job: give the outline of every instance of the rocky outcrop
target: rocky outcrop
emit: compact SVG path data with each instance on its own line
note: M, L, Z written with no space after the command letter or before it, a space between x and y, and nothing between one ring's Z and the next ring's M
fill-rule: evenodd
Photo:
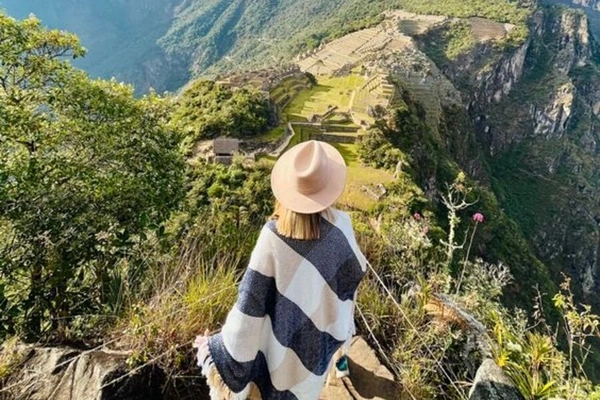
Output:
M193 398L197 400L209 399L208 390L203 380L194 383L193 388L180 388L172 396L165 386L166 380L160 369L147 366L132 369L126 365L128 354L121 352L99 351L85 351L62 347L47 347L19 346L12 350L21 360L14 374L5 381L0 381L0 400L159 400L181 398L184 391L184 398ZM374 351L362 337L355 337L352 342L348 352L350 376L340 379L332 377L320 396L321 400L349 400L372 399L392 400L398 398L399 390L394 380L394 376L378 359Z
M567 129L569 120L572 116L575 87L571 82L568 82L559 87L546 105L541 107L531 104L531 117L535 120L534 129L535 135L541 135L547 140L560 139L565 133Z
M28 347L20 349L24 357L19 369L6 383L2 394L5 400L138 400L162 399L162 387L164 380L161 372L151 367L143 368L132 374L126 364L127 354L99 351L87 352L69 348L40 348Z
M393 374L379 361L374 351L362 337L355 337L348 352L350 376L340 379L332 379L326 386L320 396L320 400L361 400L365 399L382 400L390 400L399 398L400 391L395 382Z
M450 320L461 329L467 338L463 351L465 355L463 361L466 365L474 364L476 372L474 382L469 394L469 400L523 400L522 396L511 379L496 363L492 358L492 350L493 346L487 333L486 327L472 315L464 311L462 307L446 295L436 294L431 297L425 308L430 316L439 321Z
M515 51L504 56L497 62L492 65L488 68L481 68L475 77L475 86L478 90L475 94L472 105L476 105L483 107L493 102L498 103L507 96L519 81L523 75L526 55L528 51L530 42L526 41Z
M581 67L586 65L592 56L592 49L591 45L592 39L590 34L588 18L582 13L574 12L560 12L560 18L552 18L550 23L546 30L550 29L553 34L556 35L556 54L553 65L555 71L559 73L566 74L576 67Z
M524 73L518 86L498 103L479 108L472 115L476 122L478 140L487 146L487 151L497 168L490 172L506 182L502 189L509 214L523 225L537 254L555 274L556 281L563 279L557 271L566 272L573 278L578 293L583 295L584 301L600 304L595 294L599 286L600 210L597 199L600 195L600 186L597 179L600 162L597 144L600 140L600 70L597 44L590 33L588 19L584 13L573 10L556 8L537 13L532 24L530 44L525 58Z
M512 381L494 361L490 359L486 359L478 370L469 395L469 400L525 400L520 393L515 387Z

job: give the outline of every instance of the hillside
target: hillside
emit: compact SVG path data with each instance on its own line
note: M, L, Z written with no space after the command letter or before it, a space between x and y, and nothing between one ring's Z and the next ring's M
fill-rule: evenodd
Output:
M590 21L590 25L592 30L597 40L600 40L600 2L597 0L546 0L548 4L558 4L566 6L580 9L585 11Z
M120 81L133 83L139 93L145 93L151 86L159 92L176 89L186 82L188 76L185 66L182 62L166 55L156 41L168 31L174 17L175 8L181 0L135 0L131 1L111 0L101 2L90 0L77 1L61 0L52 1L36 0L27 1L17 0L1 0L0 10L5 9L8 14L20 19L24 18L33 13L48 26L76 33L88 51L87 56L75 62L77 66L83 68L93 76L108 78L115 77Z
M114 81L92 80L68 63L83 54L75 36L44 31L35 21L19 23L0 14L0 35L21 40L0 42L0 201L0 281L0 398L45 398L43 393L116 392L121 388L135 399L135 379L160 398L198 398L203 390L190 344L197 332L218 330L235 300L237 285L261 228L274 209L268 178L275 159L292 145L312 138L329 142L340 150L348 166L348 184L337 206L351 215L358 242L371 264L360 288L355 316L359 329L386 368L384 383L400 399L486 399L486 389L477 398L477 383L490 365L503 377L497 381L528 399L589 399L599 395L599 357L588 346L600 337L599 228L600 52L584 12L525 1L397 1L405 8L381 12L384 2L342 1L333 16L333 6L307 0L302 8L289 2L187 1L166 7L171 23L141 46L158 43L169 58L184 60L185 74L219 74L218 80L193 80L177 95L135 97L132 88ZM228 158L212 152L212 139L221 135L239 138L241 154ZM70 379L81 371L95 370L97 362L109 366L88 380ZM19 340L87 348L37 348L18 344ZM110 4L124 13L128 3L114 2ZM41 360L37 367L28 364L36 353ZM134 378L118 386L111 378ZM354 365L358 377L372 374Z
M379 22L381 11L401 7L409 11L465 17L470 16L493 17L501 14L503 22L524 23L526 15L517 3L503 0L486 1L478 0L473 7L465 8L459 0L442 4L435 0L422 1L406 0L385 1L349 0L336 0L328 2L305 0L301 2L260 0L251 2L215 0L201 1L192 0L112 1L100 3L89 0L73 3L67 0L51 2L36 0L25 3L19 0L3 0L0 4L8 13L21 18L32 12L40 16L46 25L75 32L90 52L79 64L94 75L109 78L113 76L135 84L140 94L152 86L159 91L168 90L175 91L192 77L207 76L244 69L286 64L299 53L315 48L322 42Z

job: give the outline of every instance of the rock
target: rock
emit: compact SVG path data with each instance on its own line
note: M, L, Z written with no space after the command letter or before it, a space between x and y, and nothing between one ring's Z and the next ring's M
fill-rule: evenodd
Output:
M354 400L371 399L390 400L398 398L399 392L392 373L379 361L374 351L362 337L355 337L352 343L348 355L350 376L342 379L333 379L328 386L325 387L321 395L320 400Z
M6 384L8 399L31 400L147 400L162 399L162 388L164 381L164 376L160 371L151 367L143 368L130 376L126 376L129 370L126 364L127 355L122 353L110 353L102 351L87 352L69 348L32 348L27 348L27 353L18 373L14 374ZM119 378L123 378L117 382L111 383Z
M473 386L470 392L469 400L525 400L519 392L512 381L496 363L490 359L486 359L479 368L476 375Z

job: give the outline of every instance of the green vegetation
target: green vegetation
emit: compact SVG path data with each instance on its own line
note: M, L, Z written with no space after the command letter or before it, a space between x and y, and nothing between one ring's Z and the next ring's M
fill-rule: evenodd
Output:
M257 90L250 87L239 89L234 89L211 81L197 80L188 87L177 101L176 110L173 114L172 123L183 131L190 141L206 140L221 136L246 137L259 135L266 130L269 119L269 103L265 96Z
M265 134L269 111L262 94L248 89L232 90L208 81L197 81L177 100L152 95L136 100L129 85L89 79L62 59L83 54L74 36L41 28L35 19L19 23L2 16L0 30L0 180L0 228L0 340L5 341L0 356L0 384L21 361L13 350L18 340L46 340L55 343L114 340L118 347L130 350L129 365L160 364L178 385L193 387L198 381L190 343L198 332L218 329L235 297L237 281L246 264L258 234L273 207L269 183L271 163L235 159L231 166L210 164L202 160L187 160L180 150L182 137L190 142L220 134L274 139L282 133L282 126ZM373 128L356 144L335 144L348 164L348 186L338 205L350 211L360 245L373 268L360 288L357 316L360 331L372 343L400 383L398 398L464 398L481 355L466 351L487 335L478 331L475 339L468 323L452 304L480 319L491 339L492 354L528 400L558 397L584 400L599 395L584 373L590 340L600 337L598 317L587 306L577 306L567 282L557 291L546 268L534 255L519 226L505 215L529 218L535 202L521 198L533 193L543 193L544 186L523 176L509 189L509 164L526 159L520 148L502 155L490 168L505 175L491 179L493 187L500 186L499 198L461 171L486 167L469 163L480 155L467 135L467 112L460 107L444 108L438 135L433 134L424 108L406 91L401 91L394 110L378 110ZM346 107L360 76L325 79L296 97L283 112L288 120L304 120L333 106ZM321 132L319 128L298 125L292 145ZM337 116L325 124L339 131L353 126ZM242 8L230 9L225 1L218 4L234 19L243 19ZM450 55L462 48L459 35L449 37ZM532 289L536 284L544 298L535 299ZM229 18L215 24L227 32ZM554 198L537 203L544 210ZM529 319L521 308L534 311Z
M86 75L70 66L63 57L80 57L84 52L74 35L43 29L37 19L29 19L22 22L0 15L0 121L0 248L0 339L9 334L18 334L33 340L52 335L67 335L67 316L115 311L121 306L118 282L135 285L136 275L144 272L144 264L127 256L149 231L161 232L161 225L182 196L183 162L177 151L179 138L166 127L170 101L151 95L136 101L131 87L114 81L90 80Z
M322 43L357 30L373 26L381 22L381 12L392 9L403 9L421 14L434 14L460 18L480 17L516 25L516 29L511 33L509 43L522 43L528 35L526 22L533 9L517 1L503 0L478 0L467 2L460 0L443 1L435 0L420 1L416 0L372 1L360 0L324 2L316 0L304 0L300 3L271 3L260 1L246 4L240 0L232 1L213 0L201 2L190 2L181 10L168 33L159 42L170 55L184 57L194 53L197 48L203 49L191 62L193 73L200 74L262 67L266 61L287 64L291 56L316 47ZM331 10L337 10L332 16Z
M286 129L285 125L280 125L270 130L264 134L257 137L257 139L262 140L260 141L274 142L280 139L284 134Z
M354 144L336 143L332 143L340 152L343 156L348 166L348 174L346 187L338 202L345 208L367 211L373 208L377 204L377 200L373 193L377 193L377 185L388 185L393 182L393 178L392 174L384 170L371 167L365 165L359 160L358 151L358 145ZM373 192L368 194L367 190Z
M337 106L339 111L348 111L349 109L352 92L361 86L366 81L363 77L356 74L352 74L342 77L331 77L319 79L318 84L307 90L302 91L296 96L293 99L283 112L288 120L309 120L314 115L324 115L332 106Z
M449 61L457 60L458 56L467 52L475 46L476 42L469 22L465 21L458 21L449 24L445 27L439 30L435 36L426 38L429 44L426 48L427 55L438 65L443 65Z
M531 8L513 0L477 0L466 2L462 0L403 0L385 1L351 0L284 2L255 1L250 3L240 0L228 1L222 0L188 1L176 8L174 0L152 0L144 10L123 3L99 4L90 0L79 3L70 11L65 10L66 6L37 0L27 4L50 25L78 31L91 51L88 59L83 59L82 64L88 71L105 77L115 76L135 83L140 92L145 92L151 86L160 91L175 90L183 85L190 77L211 76L215 73L263 67L275 63L286 65L294 55L317 47L322 43L355 31L376 25L382 21L382 11L400 8L420 14L446 15L459 18L480 17L516 25L517 29L512 32L510 41L521 43L527 35L526 21L531 12ZM27 15L25 7L16 0L9 0L6 7L20 16ZM119 35L105 37L95 33L108 25ZM66 20L56 21L57 14Z
M85 70L93 76L109 79L115 76L118 80L132 83L138 95L149 92L151 87L160 93L166 90L174 91L184 85L189 79L189 71L186 64L180 60L166 59L164 50L156 43L167 31L172 22L173 10L177 2L173 0L149 0L144 2L144 8L133 2L100 2L93 0L82 0L72 3L61 1L50 2L43 0L32 0L25 2L18 0L3 0L0 6L0 10L5 10L9 15L18 19L26 18L32 13L42 20L45 26L76 33L87 50L87 55L74 61L74 65Z
M486 18L494 21L510 23L517 25L525 24L531 12L530 6L522 6L520 1L490 0L475 0L467 2L460 0L449 0L441 2L436 0L401 0L401 8L420 14L445 15L460 18L477 17Z

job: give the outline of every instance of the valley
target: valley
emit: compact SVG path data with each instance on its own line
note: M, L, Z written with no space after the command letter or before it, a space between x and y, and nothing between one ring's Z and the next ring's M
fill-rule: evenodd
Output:
M104 346L120 366L90 383L106 390L105 377L143 369L142 384L170 398L204 398L206 390L188 343L204 328L218 330L235 300L237 286L262 227L274 208L268 179L273 164L284 151L301 142L313 139L329 142L341 152L348 166L348 183L337 205L351 215L359 244L371 266L359 290L355 318L374 369L382 371L388 389L406 399L486 399L476 388L490 363L514 392L539 400L569 395L578 400L597 395L600 363L594 340L600 337L600 254L600 151L600 50L585 12L526 1L369 1L279 1L160 1L141 4L113 0L107 8L81 5L70 27L107 22L81 41L92 50L79 64L91 74L135 83L135 88L114 80L90 79L61 58L55 62L31 51L38 36L61 41L61 33L48 34L32 22L22 25L0 14L3 30L36 32L15 45L0 48L0 103L0 200L8 206L0 210L0 385L28 390L45 371L21 367L21 385L10 375L35 352L19 356L19 340L95 348ZM221 165L212 146L222 135L234 140L240 151ZM67 360L70 369L52 378L60 390L85 390L62 382L79 364ZM41 19L57 21L71 4L56 2ZM81 52L73 36L56 46L73 56ZM351 390L347 380L329 389L335 398ZM151 87L173 93L142 95ZM163 376L154 379L146 367L155 367ZM111 55L99 62L95 48ZM94 19L101 10L106 18Z

